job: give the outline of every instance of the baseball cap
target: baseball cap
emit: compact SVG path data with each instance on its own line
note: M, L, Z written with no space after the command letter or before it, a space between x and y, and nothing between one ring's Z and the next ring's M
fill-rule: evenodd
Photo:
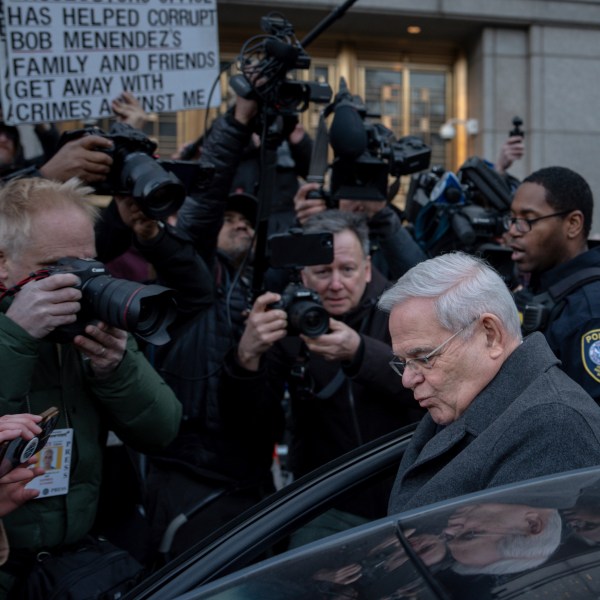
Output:
M228 197L226 206L226 210L237 212L241 214L254 226L256 225L258 202L255 196L245 191L242 187L238 187L231 192Z

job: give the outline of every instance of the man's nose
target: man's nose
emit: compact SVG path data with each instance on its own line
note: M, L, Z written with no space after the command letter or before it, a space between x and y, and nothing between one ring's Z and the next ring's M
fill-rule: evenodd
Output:
M336 270L331 271L331 276L329 286L330 288L339 289L343 287L340 272Z
M523 233L518 230L516 224L511 222L509 225L508 229L506 231L506 235L510 238L519 237L523 235Z
M404 370L402 377L402 384L405 388L410 389L414 389L415 386L422 381L423 377L421 373L417 370L407 365Z

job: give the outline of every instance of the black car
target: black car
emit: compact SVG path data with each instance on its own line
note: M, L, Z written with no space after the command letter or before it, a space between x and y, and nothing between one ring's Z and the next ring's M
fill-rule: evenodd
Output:
M375 494L389 486L413 430L401 430L354 451L290 485L165 566L127 596L127 600L257 599L326 599L364 598L381 600L404 599L496 599L523 598L600 599L600 466L504 486L375 520L343 512L344 501L359 494Z

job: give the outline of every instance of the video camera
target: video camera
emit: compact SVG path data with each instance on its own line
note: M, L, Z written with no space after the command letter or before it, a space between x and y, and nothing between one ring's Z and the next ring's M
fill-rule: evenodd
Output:
M504 232L503 218L510 210L511 194L508 185L500 175L484 161L476 157L470 157L460 168L456 174L437 167L426 173L417 174L412 177L407 196L405 215L412 224L415 240L429 256L436 256L445 252L459 250L483 256L496 268L507 283L513 282L515 268L510 258L511 250L497 242Z
M267 34L254 36L245 42L237 59L237 66L241 74L230 77L230 84L238 96L249 99L255 99L270 107L275 107L278 114L289 115L306 110L310 102L329 103L332 92L330 86L325 83L293 80L287 77L289 71L296 69L309 69L311 60L296 37L292 24L276 12L261 18L261 29Z
M329 133L329 142L334 152L329 192L322 190L308 197L324 197L329 208L336 208L340 199L383 201L388 200L389 175L396 178L429 168L431 149L417 136L406 136L397 140L393 132L380 123L371 123L365 119L370 116L362 99L349 92L345 80L341 77L339 90L333 102L323 112L324 118L333 112L333 118Z
M98 194L111 195L119 194L132 196L140 206L141 210L150 218L159 220L177 212L188 193L201 188L209 182L214 173L214 167L190 161L162 160L154 157L157 145L142 132L122 123L113 123L109 134L96 127L88 127L63 133L58 147L86 135L98 135L113 141L113 149L97 148L114 158L110 173L104 182L94 185L94 189Z
M170 339L167 329L177 316L173 290L159 285L147 285L122 279L112 278L102 263L93 259L82 259L65 256L36 274L38 278L65 273L73 273L79 277L81 283L76 287L82 291L81 307L75 323L59 327L50 334L48 338L59 343L69 342L77 335L83 334L87 325L99 320L113 326L133 333L136 337L156 345L166 344Z

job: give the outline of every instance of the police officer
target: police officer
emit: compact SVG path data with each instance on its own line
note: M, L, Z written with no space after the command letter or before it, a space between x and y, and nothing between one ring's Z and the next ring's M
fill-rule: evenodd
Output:
M596 401L600 401L600 247L589 248L588 243L593 211L593 196L588 183L578 174L567 168L553 166L536 171L526 178L516 191L511 207L511 214L506 218L507 242L512 250L512 259L521 274L529 278L527 288L515 294L515 299L523 318L523 333L542 330L553 351L562 362L562 368L585 389Z

